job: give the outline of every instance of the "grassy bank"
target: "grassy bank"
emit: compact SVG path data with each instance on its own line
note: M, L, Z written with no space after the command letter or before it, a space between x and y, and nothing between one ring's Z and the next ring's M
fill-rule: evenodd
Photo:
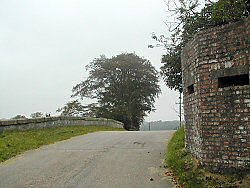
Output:
M38 130L20 131L6 131L2 134L0 136L0 162L2 162L23 152L32 149L39 148L40 146L50 144L59 141L71 138L71 137L79 135L83 135L89 133L100 131L105 131L122 130L124 129L108 127L100 126L72 126L70 127L66 127L50 128Z
M184 128L182 127L176 131L174 135L168 145L168 150L165 161L168 167L172 172L176 178L181 187L188 188L221 188L219 187L228 188L245 188L250 187L250 173L246 173L244 174L240 173L230 174L218 174L210 172L205 170L199 165L199 161L195 159L185 150L184 137L185 137Z

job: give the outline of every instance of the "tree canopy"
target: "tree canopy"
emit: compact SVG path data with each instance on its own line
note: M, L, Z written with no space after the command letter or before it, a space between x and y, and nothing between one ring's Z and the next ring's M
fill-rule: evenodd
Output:
M158 73L148 60L140 57L132 53L123 53L108 59L103 55L98 58L96 58L86 66L86 69L89 73L87 79L73 87L73 96L87 97L98 100L96 104L91 104L90 108L93 114L97 117L101 117L114 119L123 122L126 129L139 130L139 126L146 115L146 112L150 113L153 110L155 99L160 92L160 88L158 84Z

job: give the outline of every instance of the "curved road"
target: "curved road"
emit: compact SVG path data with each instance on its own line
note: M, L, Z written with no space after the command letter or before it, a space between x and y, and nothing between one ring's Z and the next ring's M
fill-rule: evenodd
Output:
M174 131L131 132L127 132L98 132L76 137L50 145L41 147L40 149L29 151L5 162L0 164L0 188L24 188L28 187L43 188L138 188L170 188L174 187L168 178L164 175L163 160L167 142Z

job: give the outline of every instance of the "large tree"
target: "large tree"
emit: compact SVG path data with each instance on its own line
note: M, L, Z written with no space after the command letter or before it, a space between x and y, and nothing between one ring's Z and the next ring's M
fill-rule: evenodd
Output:
M126 129L131 130L139 130L140 123L141 123L146 115L146 112L150 113L153 110L155 99L160 92L160 88L158 84L158 73L148 60L140 57L132 53L125 53L109 58L108 58L103 55L95 59L85 67L89 74L87 79L73 87L73 96L88 97L97 100L97 104L91 106L91 110L95 115L97 117L111 118L123 122Z

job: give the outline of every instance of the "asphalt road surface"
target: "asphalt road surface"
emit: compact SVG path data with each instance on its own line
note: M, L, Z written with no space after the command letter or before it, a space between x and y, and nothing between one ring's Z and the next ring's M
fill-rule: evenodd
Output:
M174 131L128 132L99 132L75 137L71 139L42 147L36 150L29 151L25 153L0 164L0 188L24 188L29 187L40 188L170 188L174 187L168 177L164 176L165 171L163 161L166 148L166 144Z

